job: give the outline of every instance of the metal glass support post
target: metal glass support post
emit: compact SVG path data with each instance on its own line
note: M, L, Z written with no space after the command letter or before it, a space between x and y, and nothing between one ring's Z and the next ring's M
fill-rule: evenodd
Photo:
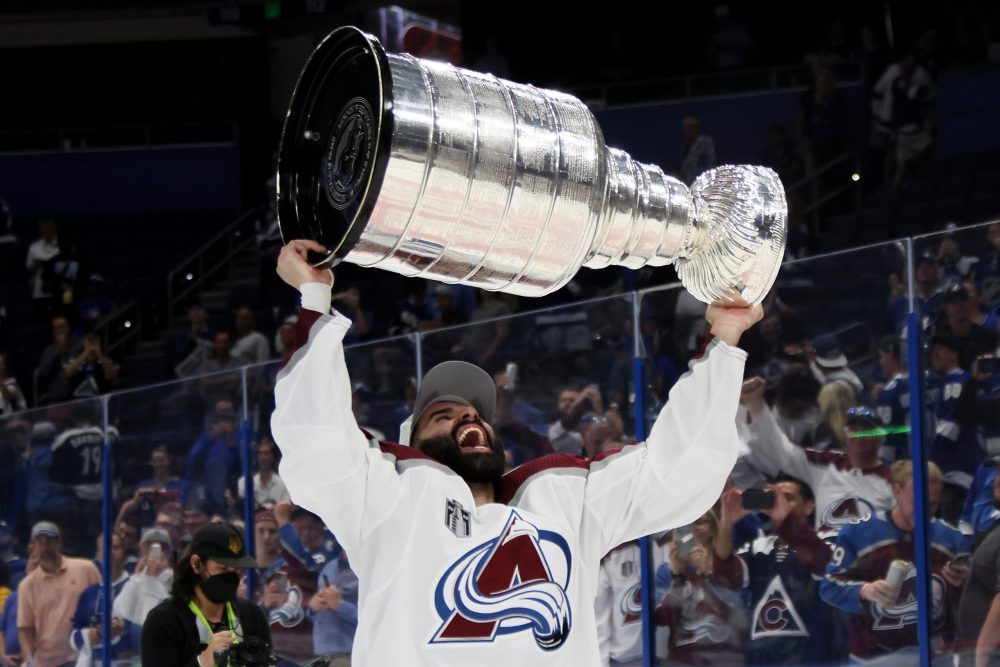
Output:
M111 462L111 447L109 435L109 397L105 394L101 399L103 418L103 432L104 436L102 462L102 578L102 636L103 664L111 665L111 621L114 595L111 577L111 544L112 540L111 531L113 524L112 512L114 499L113 492Z
M912 239L907 239L907 248L909 304L907 323L908 376L910 400L910 453L913 464L913 482L915 513L914 545L917 573L918 623L917 632L921 667L930 667L932 651L931 640L931 619L933 606L930 592L929 543L928 539L930 514L926 474L926 460L923 443L923 414L924 398L921 356L923 341L921 314L915 311L913 243Z
M643 667L654 667L654 643L655 631L652 610L655 603L653 597L655 589L650 556L650 540L645 536L639 539L640 559L640 579L642 639L643 651ZM641 354L642 348L640 342L640 311L641 299L638 292L632 292L633 339L633 387L634 397L633 404L636 441L641 442L645 439L644 378L644 359Z
M255 491L253 483L252 469L250 463L250 427L248 401L249 392L247 367L241 368L242 390L242 421L241 430L242 472L244 483L244 491L243 505L245 541L247 553L255 555L254 533L255 525L254 517ZM248 570L247 577L247 599L254 599L254 578Z

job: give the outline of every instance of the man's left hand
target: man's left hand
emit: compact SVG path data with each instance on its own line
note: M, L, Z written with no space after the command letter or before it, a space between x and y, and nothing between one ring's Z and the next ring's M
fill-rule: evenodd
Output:
M711 333L717 338L732 346L738 345L739 340L743 333L763 318L763 307L759 304L751 305L735 302L737 303L721 303L709 305L706 314L706 318L711 325Z

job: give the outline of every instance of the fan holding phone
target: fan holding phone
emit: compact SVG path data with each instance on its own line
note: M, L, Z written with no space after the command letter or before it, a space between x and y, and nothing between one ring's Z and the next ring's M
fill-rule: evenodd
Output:
M669 655L680 664L742 664L745 642L744 614L738 594L729 583L720 581L714 570L714 545L719 538L719 518L711 509L692 524L674 530L668 549L668 559L672 576L667 593L655 611L656 625L670 627L668 642Z

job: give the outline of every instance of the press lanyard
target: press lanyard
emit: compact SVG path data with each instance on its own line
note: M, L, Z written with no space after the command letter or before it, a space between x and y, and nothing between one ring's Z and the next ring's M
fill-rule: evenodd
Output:
M240 642L240 639L237 635L235 629L236 624L235 617L231 604L228 601L225 605L226 615L230 632L233 639L231 646ZM200 609L192 601L188 604L189 608L208 630L210 642L214 632L212 626L208 621Z

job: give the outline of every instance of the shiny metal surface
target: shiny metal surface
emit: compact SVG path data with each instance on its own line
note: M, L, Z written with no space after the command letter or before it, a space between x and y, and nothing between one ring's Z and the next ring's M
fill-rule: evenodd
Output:
M683 284L703 302L741 298L752 303L763 299L774 280L784 251L786 210L783 188L774 172L762 167L726 166L708 171L689 188L652 165L636 163L622 150L606 147L599 127L584 103L571 96L400 54L387 54L392 82L392 134L388 165L373 209L358 240L344 259L353 263L451 283L457 282L529 296L541 296L562 286L583 266L595 269L615 264L635 268L676 263ZM381 48L371 36L372 48Z

